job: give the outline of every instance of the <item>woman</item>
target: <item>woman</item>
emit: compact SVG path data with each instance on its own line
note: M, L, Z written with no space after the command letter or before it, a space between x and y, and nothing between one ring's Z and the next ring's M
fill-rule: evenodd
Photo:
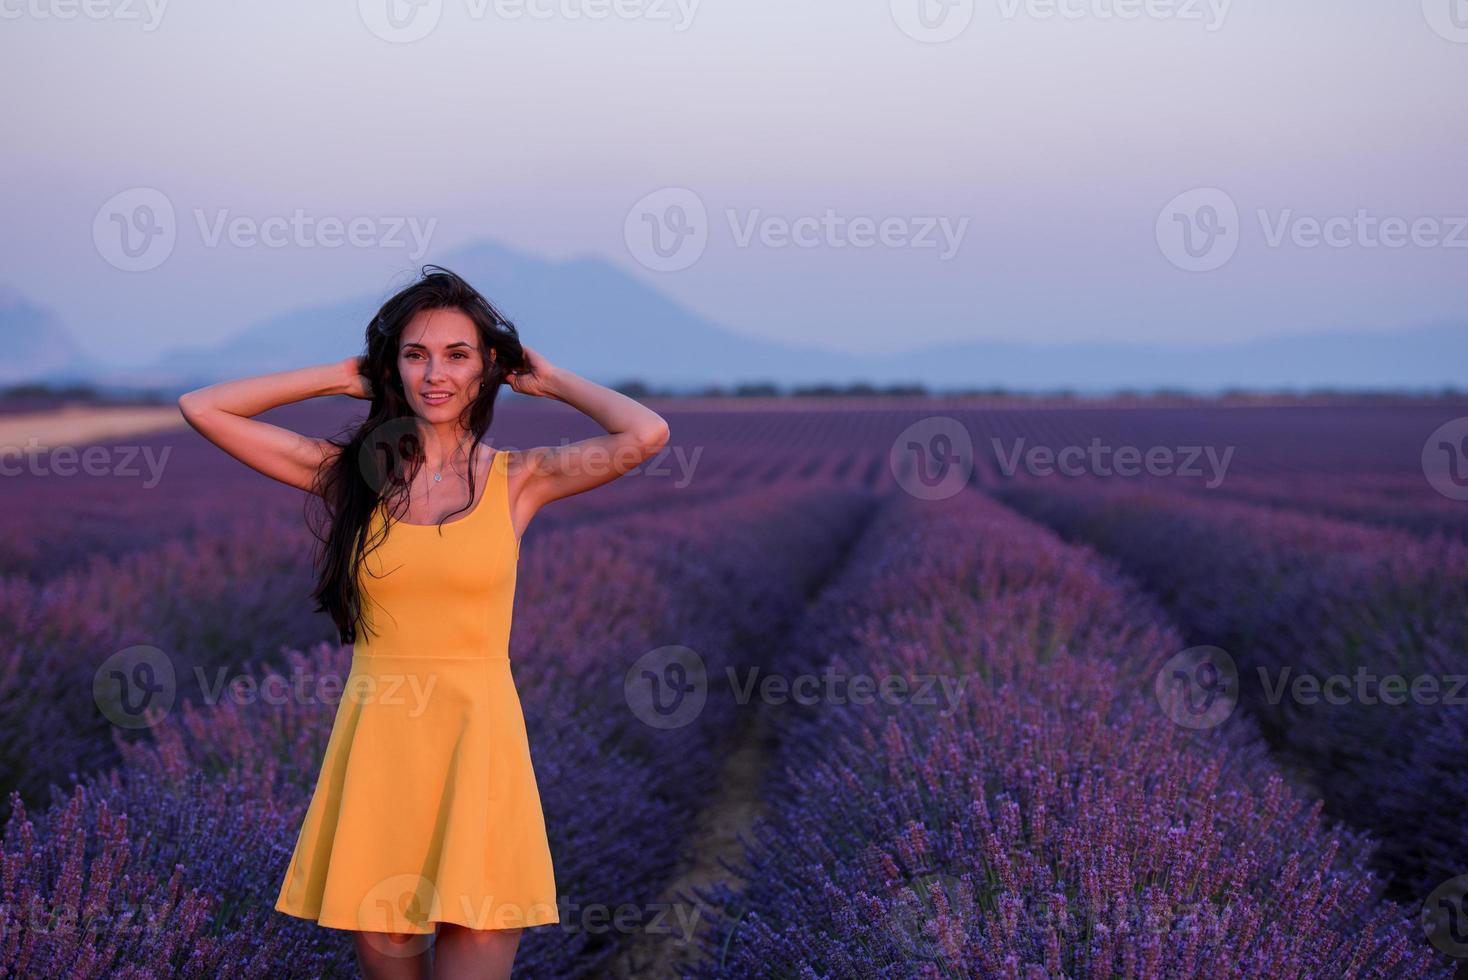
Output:
M507 976L524 927L559 922L552 866L520 705L509 668L508 641L520 536L537 511L547 503L606 483L645 462L667 442L667 422L636 401L556 367L519 341L516 328L464 280L439 266L424 266L422 277L383 304L367 329L366 354L336 363L220 383L182 395L178 404L189 423L208 439L258 472L320 496L330 520L318 561L317 610L330 612L353 657L318 778L275 909L353 932L363 973L369 978ZM500 452L482 444L504 381L519 393L565 401L599 422L608 434L563 446ZM371 400L370 412L344 441L312 438L251 418L275 406L332 393Z

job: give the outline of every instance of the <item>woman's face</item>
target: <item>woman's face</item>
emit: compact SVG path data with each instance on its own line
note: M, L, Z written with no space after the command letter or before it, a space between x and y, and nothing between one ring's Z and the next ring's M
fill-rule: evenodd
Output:
M458 309L421 310L409 323L402 335L398 357L398 366L407 399L416 413L431 422L457 419L477 393L484 369L484 357L479 344L477 331L471 318Z

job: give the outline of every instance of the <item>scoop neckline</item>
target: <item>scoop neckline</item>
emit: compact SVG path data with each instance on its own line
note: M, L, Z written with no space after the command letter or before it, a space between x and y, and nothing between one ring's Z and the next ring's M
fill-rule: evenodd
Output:
M434 529L455 525L466 521L474 517L490 490L487 479L477 498L471 506L468 512L454 520L424 524L409 522L394 518L390 526L404 526L413 528ZM490 475L494 472L497 463L504 452L503 450L495 450L490 461Z

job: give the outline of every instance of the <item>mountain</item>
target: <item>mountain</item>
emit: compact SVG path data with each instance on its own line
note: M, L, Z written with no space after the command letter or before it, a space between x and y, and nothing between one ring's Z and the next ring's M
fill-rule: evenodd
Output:
M7 354L0 362L0 386L41 380L58 383L86 380L100 370L101 365L81 350L70 332L52 312L32 304L13 289L0 286L0 346Z
M1100 392L1123 388L1171 387L1205 392L1235 387L1438 388L1468 382L1468 325L1448 324L1383 332L1333 332L1194 346L1128 343L1042 344L981 340L871 353L835 353L816 347L747 336L699 316L609 263L592 257L550 263L489 243L480 243L436 260L469 280L522 329L522 337L557 363L604 384L633 379L680 388L763 381L784 385L866 381L879 385L916 381L934 389L983 387ZM263 321L223 346L171 354L159 362L160 371L221 377L336 359L361 349L363 328L391 288L381 294Z
M804 377L813 380L860 374L867 362L796 345L774 345L738 334L695 314L601 259L581 258L561 263L542 261L484 242L434 261L466 278L521 330L522 337L554 362L605 384L632 379L679 385L718 380ZM149 368L149 373L202 382L338 359L363 350L365 325L398 283L377 296L361 296L336 304L304 309L260 322L224 344L170 351Z
M937 391L954 388L1069 389L1084 393L1164 387L1203 392L1234 388L1363 388L1432 389L1468 386L1468 324L1450 323L1383 331L1338 331L1205 345L1117 343L1035 344L988 339L859 353L835 353L815 347L744 335L698 315L604 260L587 257L561 262L544 261L486 241L433 260L473 282L520 330L525 340L556 363L605 385L634 380L686 390L705 385L768 381L782 386L863 381L879 386L917 382ZM222 343L170 350L145 369L130 374L134 384L182 389L223 379L336 360L362 350L365 325L380 305L401 283L385 284L378 295L364 295L263 320ZM0 321L5 336L22 337L36 352L13 361L15 374L29 376L36 363L81 364L65 332L51 317L34 329L22 326L44 315L19 303L4 309L31 310L31 321L17 312Z
M1331 388L1368 389L1432 389L1468 387L1468 323L1447 323L1387 331L1335 331L1196 346L1128 343L1037 345L984 341L928 347L911 353L901 366L885 370L905 377L912 372L938 386L969 384L974 387L999 386L1024 390L1068 388L1083 392L1135 389L1172 388L1197 392L1216 392L1232 388L1276 389Z

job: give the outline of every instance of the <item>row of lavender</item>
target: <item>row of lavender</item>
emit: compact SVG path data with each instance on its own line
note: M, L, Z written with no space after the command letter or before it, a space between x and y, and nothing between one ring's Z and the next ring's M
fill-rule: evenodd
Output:
M769 648L834 561L871 504L865 495L805 490L636 515L604 524L547 532L524 550L513 651L563 899L561 926L528 932L519 960L536 975L592 975L655 914L654 899L677 861L690 816L702 803L731 723L725 697L678 729L659 729L632 715L628 668L651 648L675 643L696 652L712 676ZM83 780L69 798L55 791L50 809L32 820L16 808L6 830L7 944L0 962L13 969L102 976L129 964L141 975L351 976L352 956L344 935L270 911L324 748L333 710L313 695L346 675L350 651L323 642L306 654L285 650L286 669L249 674L238 691L306 691L305 696L227 698L200 711L187 701L136 745L117 737L122 770ZM639 910L632 927L608 928L611 910Z
M737 400L723 406L662 404L679 440L636 474L587 498L620 507L650 489L659 499L787 482L826 483L873 491L913 485L911 447L915 442L972 463L974 481L995 488L1032 477L1035 461L1053 482L1057 454L1080 451L1089 475L1110 480L1120 451L1131 451L1138 461L1160 452L1168 482L1200 485L1208 492L1258 495L1287 503L1306 495L1314 505L1358 519L1417 527L1442 526L1461 536L1467 529L1459 502L1462 464L1431 443L1434 429L1468 410L1462 399L1281 406L1093 403L1032 407L1004 399L987 406L970 401L906 403L880 398L774 407ZM292 521L300 518L300 494L255 476L185 429L35 453L0 482L0 569L40 583L99 554L114 556L150 548L166 538L205 532L232 522L244 484L254 511L269 507ZM512 449L598 434L590 419L528 399L513 399L497 407L496 430L514 436L500 444ZM343 397L272 409L262 419L314 434L337 434L363 404ZM1424 458L1453 469L1438 475L1440 489L1423 474Z
M1468 684L1468 546L1439 534L1425 536L1258 506L1158 492L1065 493L1036 487L1006 497L1023 511L1114 556L1161 598L1194 643L1214 646L1210 694L1237 700L1251 713L1286 762L1300 770L1337 815L1375 833L1382 841L1378 865L1400 900L1422 902L1438 885L1465 872L1461 844L1468 836Z
M201 436L180 424L176 429L106 440L89 446L56 445L44 450L33 450L18 460L13 452L0 451L5 477L0 483L0 569L5 577L40 586L67 572L130 555L150 553L169 541L187 541L229 531L243 513L305 527L311 510L301 492L265 478L230 459ZM703 446L690 453L677 447L596 493L569 499L534 523L541 526L575 515L587 517L728 494L728 482L703 478ZM361 402L346 398L320 400L273 410L260 417L297 431L341 436L341 424L361 414ZM490 441L504 448L560 443L568 417L558 412L501 412L515 422L513 443L496 436Z
M29 804L44 801L49 784L116 762L113 721L126 722L138 714L129 708L142 697L160 704L172 695L200 700L240 663L278 660L283 647L309 645L335 635L328 618L311 612L308 536L299 522L265 511L240 513L228 524L188 538L172 538L147 549L116 557L99 557L40 586L15 576L0 583L0 791L18 791ZM116 668L122 683L96 685Z
M1215 487L1198 486L1188 488L1202 499L1230 497L1278 508L1309 512L1361 523L1409 531L1423 535L1440 534L1468 540L1468 504L1435 488L1421 473L1409 474L1372 473L1347 475L1329 473L1266 477L1231 477Z
M545 803L557 855L558 886L572 903L572 918L560 931L541 930L528 937L523 954L527 975L598 976L617 949L667 921L658 895L686 855L693 818L717 791L717 772L736 729L734 701L725 693L729 672L761 663L803 611L804 597L829 575L874 504L870 496L856 492L770 487L765 492L677 512L638 515L606 527L580 527L550 539L528 566L523 591L527 611L511 654L528 667L519 677L537 757L547 759ZM612 910L633 910L626 930L605 928ZM682 682L694 688L688 695L674 690Z
M46 579L33 578L48 565L34 565L0 578L0 793L18 789L27 803L43 802L50 783L116 762L109 719L131 714L120 704L99 712L92 685L101 660L136 646L154 647L172 661L171 677L152 679L197 702L218 688L221 677L242 663L281 667L284 648L308 648L337 635L328 617L310 610L312 541L300 492L287 489L287 501L272 493L262 500L252 495L253 481L220 484L206 500L184 500L177 485L159 489L169 497L125 518L114 511L113 526L128 529L114 542ZM624 516L725 500L731 492L712 488L674 490L653 479L641 479L598 497L589 494L558 504L532 522L525 547L557 528L594 525ZM48 521L78 521L77 533L58 538L92 541L84 527L91 504L73 499L50 508ZM192 515L165 526L159 514ZM179 461L193 458L181 449Z
M1044 976L1388 977L1446 975L1402 909L1379 899L1379 882L1364 866L1371 844L1352 832L1323 825L1317 804L1293 791L1246 723L1206 732L1173 724L1151 694L1151 678L1184 644L1157 607L1107 564L976 494L939 503L899 499L869 527L841 578L818 598L781 667L793 673L908 684L869 704L823 702L793 716L787 706L769 709L782 738L767 818L757 823L737 873L747 884L698 891L718 913L703 937L706 976L893 977Z

